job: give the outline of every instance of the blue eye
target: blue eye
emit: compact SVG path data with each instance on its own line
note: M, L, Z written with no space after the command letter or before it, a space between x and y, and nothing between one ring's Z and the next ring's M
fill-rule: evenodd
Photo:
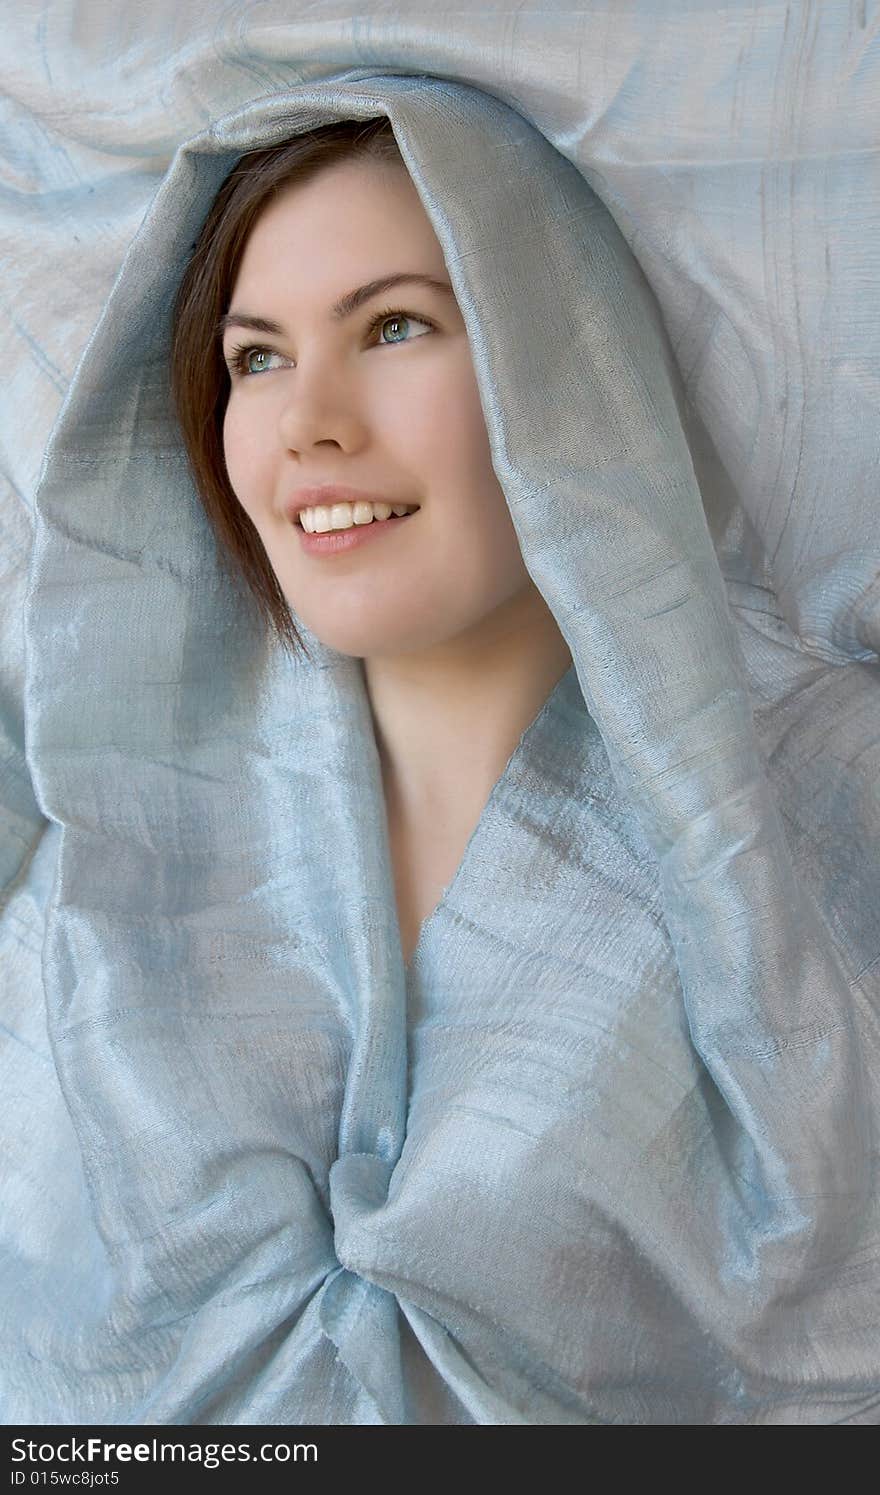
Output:
M250 363L251 356L258 356L265 360L275 356L280 356L275 350L260 346L244 344L233 347L226 360L230 373L242 377L247 377L257 373L265 372L265 368L253 368Z
M265 367L253 367L250 362L251 356L268 361L272 356L273 350L260 347L251 347L243 349L241 361L241 371L250 374L267 371Z
M427 319L415 317L405 311L388 308L376 313L368 325L368 332L372 332L383 327L386 322L402 323L408 326L414 324L424 326L431 330L436 330L435 324ZM379 346L389 346L404 339L394 338L391 343L383 343ZM405 339L409 341L414 339Z

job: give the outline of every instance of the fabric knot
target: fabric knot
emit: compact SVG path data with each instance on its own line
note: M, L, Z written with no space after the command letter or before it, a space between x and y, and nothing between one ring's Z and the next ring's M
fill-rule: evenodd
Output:
M334 1225L334 1237L337 1258L341 1265L361 1275L368 1275L370 1263L369 1255L364 1249L367 1244L369 1217L384 1205L387 1199L390 1180L395 1164L370 1153L349 1153L335 1160L329 1172L330 1209Z

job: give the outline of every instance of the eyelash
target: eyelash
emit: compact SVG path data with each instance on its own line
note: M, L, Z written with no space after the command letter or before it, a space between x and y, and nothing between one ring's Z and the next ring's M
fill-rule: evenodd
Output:
M248 355L252 352L264 352L270 354L278 351L261 345L247 344L239 344L231 349L229 357L225 360L231 374L243 378L254 378L254 371L247 370L246 363ZM401 308L384 308L373 316L366 328L367 335L377 331L385 321L398 318L420 323L436 331L436 324L430 319L424 316L418 316ZM392 343L377 344L384 347L396 346Z

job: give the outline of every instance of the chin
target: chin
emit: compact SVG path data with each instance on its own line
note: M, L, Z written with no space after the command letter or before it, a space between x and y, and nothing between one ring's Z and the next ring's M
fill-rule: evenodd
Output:
M340 590L335 596L333 587L324 595L316 595L314 584L307 586L282 587L293 612L324 646L342 654L362 659L403 657L426 650L455 635L460 627L455 620L426 607L423 599L415 599L406 590L400 594L396 607L388 599L377 609L374 586ZM432 614L430 621L425 615L429 610Z
M361 626L340 627L337 619L332 624L318 616L312 617L300 611L292 604L295 613L324 646L341 654L357 658L361 658L408 651L401 647L399 630L392 639L380 633L373 633Z

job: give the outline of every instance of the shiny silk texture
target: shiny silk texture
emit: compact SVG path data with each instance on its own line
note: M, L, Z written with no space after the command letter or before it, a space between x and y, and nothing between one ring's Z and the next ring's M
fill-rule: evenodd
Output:
M619 227L579 170L508 103L466 83L377 72L375 78L325 79L273 92L219 118L179 148L126 258L54 427L38 489L25 621L27 754L35 795L48 822L28 875L47 901L42 963L48 1030L43 1101L28 1108L34 1179L14 1174L3 1229L3 1412L6 1422L389 1424L830 1424L880 1421L878 1210L878 671L858 588L825 589L826 657L803 646L753 579L756 542L738 505L701 498L700 453L658 303ZM492 451L527 566L568 642L574 661L518 742L408 966L402 962L379 765L361 661L332 652L303 628L311 657L289 658L263 634L245 597L225 578L187 469L168 386L170 304L212 196L241 154L332 120L386 114L440 242L467 327Z

